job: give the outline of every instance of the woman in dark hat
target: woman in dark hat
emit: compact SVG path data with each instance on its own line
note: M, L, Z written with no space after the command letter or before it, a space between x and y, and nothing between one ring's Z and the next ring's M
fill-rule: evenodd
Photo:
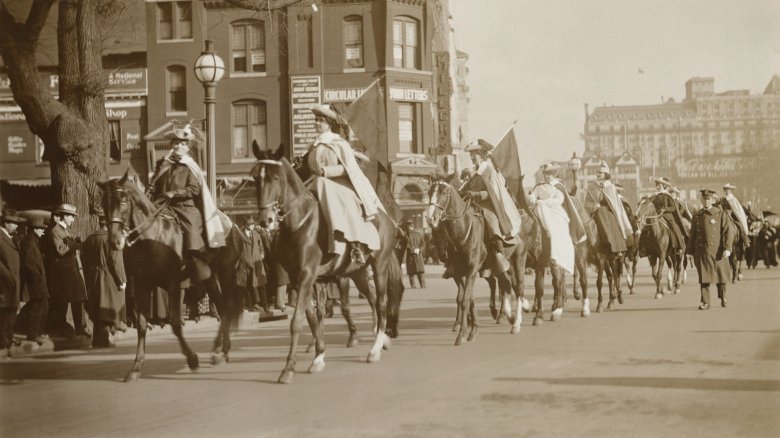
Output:
M379 235L374 221L380 209L385 210L373 187L358 165L356 156L363 156L353 150L350 144L336 132L343 123L342 117L327 105L319 105L312 108L314 114L318 136L309 150L307 165L312 172L320 177L315 179L315 188L329 232L330 239L328 252L332 254L344 254L347 242L353 242L351 256L355 263L362 264L365 260L364 250L374 251L379 249Z
M687 236L684 232L684 228L682 214L679 210L678 205L675 201L670 192L672 185L670 181L664 177L660 177L655 180L657 191L652 201L657 211L668 223L671 230L671 244L674 251L679 252L684 250Z

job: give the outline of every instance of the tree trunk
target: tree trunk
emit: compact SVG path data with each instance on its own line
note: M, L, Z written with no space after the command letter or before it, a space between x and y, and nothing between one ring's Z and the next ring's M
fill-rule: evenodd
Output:
M39 35L55 0L34 0L25 23L18 23L0 0L0 53L8 70L14 99L21 107L31 131L42 139L45 145L44 158L50 162L53 197L56 203L68 203L77 207L79 215L73 229L74 234L85 237L98 227L94 208L100 205L101 193L96 183L107 178L107 152L109 134L104 105L104 81L101 58L102 40L98 0L61 0L59 4L58 39L60 101L55 100L41 84L35 62L35 53Z

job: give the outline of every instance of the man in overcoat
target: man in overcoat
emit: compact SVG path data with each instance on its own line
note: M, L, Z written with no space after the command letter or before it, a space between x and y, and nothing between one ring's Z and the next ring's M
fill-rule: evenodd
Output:
M20 300L21 283L20 276L20 262L19 249L13 238L17 228L20 224L24 223L24 219L15 215L5 214L0 219L0 357L6 357L13 343L14 325Z
M88 322L84 314L84 304L87 300L87 292L83 275L79 251L81 242L70 233L69 229L75 221L77 214L77 210L75 206L68 204L60 204L52 214L54 225L44 234L42 247L46 261L47 283L50 287L50 302L49 323L50 330L60 331L64 329L70 330L67 326L67 310L70 305L74 325L75 335L90 337Z
M92 348L103 348L115 346L110 341L111 329L118 324L120 315L126 304L125 295L127 280L125 272L122 251L113 249L109 242L105 216L101 214L99 218L100 228L85 240L82 249L86 283L88 294L88 312L94 324L92 343Z
M406 234L407 238L406 253L406 271L409 278L410 288L415 288L415 276L417 278L421 288L425 288L425 272L422 254L424 249L425 244L423 235L415 229L413 221L409 220L406 223Z
M242 233L244 248L242 252L242 256L237 269L237 285L243 289L244 305L246 309L269 311L265 291L259 290L264 287L266 282L265 271L263 264L264 254L263 242L260 235L255 229L255 222L254 217L250 216L245 218Z
M728 258L732 251L734 236L728 215L720 208L714 205L715 201L715 191L701 189L701 200L703 208L696 212L693 217L691 231L686 252L694 257L694 262L699 275L699 281L701 289L701 301L700 310L710 309L710 300L709 285L714 282L717 287L718 297L721 301L722 307L726 307L726 284L730 277L730 269Z
M43 257L40 246L42 237L46 227L43 217L34 217L29 220L28 225L30 232L22 239L20 247L22 291L26 302L20 313L25 315L27 323L26 331L27 335L27 340L36 342L41 346L45 340L43 335L49 306L49 294Z

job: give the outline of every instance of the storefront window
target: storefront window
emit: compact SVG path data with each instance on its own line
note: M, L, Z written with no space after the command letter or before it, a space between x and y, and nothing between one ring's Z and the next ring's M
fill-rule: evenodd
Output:
M109 120L110 137L109 146L109 162L113 164L119 163L121 160L121 147L122 141L120 121L118 120Z
M417 136L416 123L416 108L414 103L402 102L398 102L399 116L399 151L402 153L418 153L416 141Z
M266 105L264 101L256 100L236 101L232 106L232 158L240 160L250 158L252 153L252 142L256 141L261 149L267 148L267 122Z

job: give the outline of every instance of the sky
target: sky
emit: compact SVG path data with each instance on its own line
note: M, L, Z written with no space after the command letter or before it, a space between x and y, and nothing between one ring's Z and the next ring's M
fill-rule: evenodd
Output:
M495 144L516 119L515 132L520 147L524 173L532 172L544 160L567 160L575 150L580 156L584 149L583 132L585 116L584 104L588 102L591 112L596 106L657 104L670 97L679 102L684 98L686 81L692 77L715 77L715 92L747 88L751 94L761 94L774 74L780 74L780 1L775 0L484 0L450 0L456 47L468 54L469 76L468 141L483 138Z

